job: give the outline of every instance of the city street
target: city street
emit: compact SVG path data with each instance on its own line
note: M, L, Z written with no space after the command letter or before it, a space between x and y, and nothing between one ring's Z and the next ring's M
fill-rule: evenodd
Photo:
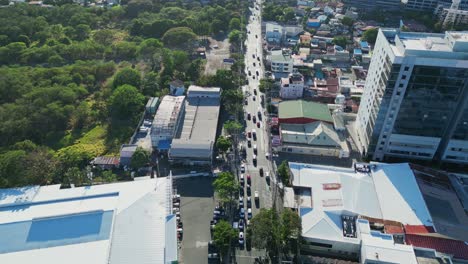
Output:
M244 104L244 108L246 123L246 137L241 142L247 148L247 154L244 177L251 176L251 198L254 202L254 193L258 191L259 197L259 202L258 206L252 202L252 213L254 217L259 212L260 208L272 208L272 192L270 187L267 183L265 176L267 172L272 176L271 162L268 161L266 155L269 151L269 141L266 124L265 110L261 104L261 99L262 95L258 90L259 80L264 74L262 52L261 17L261 1L257 0L253 8L250 8L251 14L247 28L247 38L245 42L245 58L246 72L249 84L243 87L244 96L247 101L247 105ZM265 256L264 251L253 248L250 251L245 249L237 250L236 255L236 259L237 263L254 263L257 256ZM251 145L249 148L246 141L251 139ZM263 169L264 177L260 176L260 169ZM257 162L252 161L255 154ZM247 120L247 114L250 114L250 120ZM254 155L254 146L258 150ZM247 191L244 200L246 206ZM256 137L253 135L255 130ZM249 131L251 136L248 136Z

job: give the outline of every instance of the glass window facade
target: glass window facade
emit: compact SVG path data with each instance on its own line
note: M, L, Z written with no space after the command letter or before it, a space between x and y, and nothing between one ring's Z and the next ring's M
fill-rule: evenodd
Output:
M395 124L393 128L393 133L418 136L435 137L442 137L459 103L461 94L468 75L468 70L464 69L432 67L426 66L415 66L409 80L398 114ZM463 128L459 129L462 133Z

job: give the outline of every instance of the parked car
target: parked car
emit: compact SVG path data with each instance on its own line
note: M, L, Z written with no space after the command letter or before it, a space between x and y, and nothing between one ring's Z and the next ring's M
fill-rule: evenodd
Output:
M250 148L252 144L251 145L251 140L249 139L248 138L247 143L248 147Z
M239 234L239 243L241 246L244 245L244 234L245 233L241 232Z
M251 197L247 197L247 208L251 208Z
M250 186L251 182L251 175L249 174L247 174L247 182Z
M241 218L245 218L245 210L242 206L240 209L239 216Z
M259 200L259 193L260 192L256 191L255 190L254 195L255 200Z
M239 230L244 230L244 226L245 228L244 223L244 219L240 219L239 221L238 228L239 226Z
M245 164L241 164L240 168L241 172L241 173L245 173Z
M244 200L242 196L239 196L239 207L244 207Z
M257 154L257 146L255 143L253 146L253 153L256 154Z
M260 127L260 123L259 120L256 124L259 129Z
M264 174L264 172L263 168L260 168L259 170L259 174L262 178Z
M252 209L250 208L248 208L247 213L247 218L250 219L252 218Z
M244 174L241 174L240 177L239 181L241 185L244 185Z
M247 114L247 119L250 120L251 120L251 114L249 111Z

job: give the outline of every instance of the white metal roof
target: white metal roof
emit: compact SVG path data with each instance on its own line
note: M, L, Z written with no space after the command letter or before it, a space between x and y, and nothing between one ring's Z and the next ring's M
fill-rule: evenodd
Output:
M0 190L0 263L63 263L64 259L69 263L123 263L125 255L133 263L164 263L166 241L165 236L166 208L167 198L166 178L160 179L151 179L147 178L138 181L100 185L67 189L60 189L60 185L26 187Z
M347 240L352 242L352 238L342 237L342 225L338 215L360 215L380 219L397 221L404 224L432 226L430 215L423 199L411 170L407 164L375 164L375 168L369 173L356 172L352 169L290 162L289 166L293 175L293 186L310 187L312 195L312 210L303 209L301 214L303 229L303 236L337 240L342 241Z

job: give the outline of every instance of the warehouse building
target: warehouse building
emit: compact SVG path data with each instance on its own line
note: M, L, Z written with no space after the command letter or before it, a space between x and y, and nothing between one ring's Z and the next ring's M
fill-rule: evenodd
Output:
M191 85L187 92L187 99L184 106L185 112L183 119L183 123L177 133L177 137L173 139L169 153L169 160L173 163L180 163L188 165L211 165L213 157L213 151L216 139L216 135L220 106L220 97L221 89L216 87L202 87Z
M135 181L62 189L60 185L32 186L0 190L0 263L12 263L83 264L110 264L133 263L145 264L154 263L173 263L178 261L176 216L172 212L172 186L171 177L154 179L145 177Z
M185 96L177 96L165 95L161 101L155 116L152 124L151 135L152 147L161 151L166 151L170 148L170 143L174 137L181 122L184 111L185 103L184 105Z

